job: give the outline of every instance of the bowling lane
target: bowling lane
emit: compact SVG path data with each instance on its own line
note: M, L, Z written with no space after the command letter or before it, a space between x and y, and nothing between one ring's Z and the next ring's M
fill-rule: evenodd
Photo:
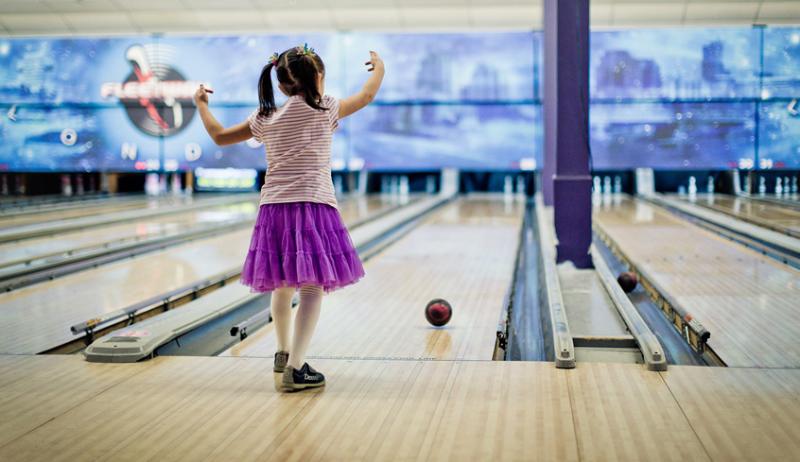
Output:
M152 238L175 235L196 229L224 223L255 218L258 204L251 199L240 202L203 209L145 218L138 220L105 226L87 228L77 231L60 233L39 238L27 239L24 243L14 242L0 244L0 267L7 267L29 259L52 255L59 255L84 249L95 249L99 247L139 241Z
M51 211L45 211L32 213L14 214L7 216L0 215L0 229L5 229L20 226L51 222L61 220L85 217L103 214L112 214L118 212L136 210L152 210L164 207L196 204L208 199L219 199L221 195L204 195L182 196L169 196L153 197L141 196L133 198L107 199L91 204L75 204L71 206Z
M329 376L324 392L278 393L268 384L272 358L162 357L136 364L92 364L76 356L0 356L0 415L7 417L0 421L0 460L46 461L100 459L174 461L178 460L273 461L314 460L343 461L629 461L633 462L718 461L800 461L800 403L796 393L800 370L777 370L673 366L667 372L653 373L635 364L580 363L575 370L554 369L552 363L527 361L370 361L318 360L314 363Z
M69 330L70 326L104 313L113 312L154 296L241 266L249 243L251 229L246 229L173 247L76 273L51 281L0 294L0 353L37 353L65 343L74 338ZM396 206L398 202L385 198L372 197L346 200L339 206L344 221L351 224Z
M471 196L450 203L432 214L421 225L366 263L366 277L357 284L325 297L320 321L308 354L316 358L474 359L491 360L495 341L497 324L504 296L511 282L524 208L523 201L504 202L499 196ZM271 323L223 354L233 356L272 356L275 350L275 338ZM454 313L450 323L443 329L432 328L424 318L424 308L429 300L442 297L452 303Z
M670 196L677 198L724 213L747 222L795 237L800 237L800 210L789 206L782 206L777 203L773 203L728 195L704 194L691 198L687 196Z
M80 196L68 196L58 195L36 196L20 196L0 197L0 216L9 215L20 213L34 213L38 211L44 211L78 207L82 205L91 205L103 202L107 202L127 200L139 197L143 197L143 194L126 193L114 195L93 193Z
M727 365L737 367L800 367L800 312L797 301L800 297L800 271L790 267L680 219L663 209L635 199L622 197L594 208L595 226L608 235L634 265L644 271L680 305L711 332L709 345Z

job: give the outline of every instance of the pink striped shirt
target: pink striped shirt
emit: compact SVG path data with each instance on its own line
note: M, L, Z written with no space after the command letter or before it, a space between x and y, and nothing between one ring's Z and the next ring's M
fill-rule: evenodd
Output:
M332 134L338 126L339 101L331 96L324 96L321 105L330 109L321 112L308 106L301 95L290 96L285 104L268 117L260 116L257 110L248 117L248 122L254 138L265 145L268 168L261 192L260 205L272 203L305 202L323 203L337 208L337 203L331 177L331 156Z

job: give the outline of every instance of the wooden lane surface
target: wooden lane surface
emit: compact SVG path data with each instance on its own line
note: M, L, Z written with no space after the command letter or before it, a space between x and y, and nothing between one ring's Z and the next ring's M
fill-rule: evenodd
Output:
M729 461L744 460L758 461L779 460L800 460L800 431L797 424L800 420L800 370L775 370L732 368L671 367L662 376L683 410L712 459Z
M607 364L579 362L577 368L568 376L569 392L572 402L572 411L581 459L589 461L634 460L702 461L709 459L705 453L702 444L659 374L631 364ZM670 370L676 368L670 364Z
M21 214L30 214L47 213L81 208L96 207L102 207L145 200L149 197L143 193L120 196L95 196L91 198L76 198L76 196L72 196L72 200L63 196L56 197L67 200L49 202L45 200L34 199L35 195L30 197L31 202L24 204L19 202L12 204L13 200L0 200L0 219Z
M94 215L107 214L138 209L152 209L183 204L191 204L204 199L198 196L164 196L160 197L147 197L121 202L117 201L101 202L85 206L61 210L16 216L4 217L0 216L0 228L8 228L67 219L79 218Z
M800 271L792 268L680 219L662 209L640 201L624 199L618 205L595 206L594 219L639 268L643 269L681 305L711 332L709 344L727 365L742 367L800 367L800 304Z
M759 226L763 226L796 237L800 237L800 210L790 207L782 207L775 203L764 202L741 197L714 194L716 195L698 195L695 200L689 200L688 196L674 196L730 215Z
M95 397L112 386L121 383L145 368L139 365L130 368L120 367L116 365L103 365L84 363L80 368L75 366L80 357L50 356L40 356L31 361L28 356L0 356L0 427L0 447L24 435L51 419ZM16 458L0 456L0 460L13 460Z
M250 241L251 229L245 229L215 237L199 240L72 274L50 281L0 294L0 353L37 353L65 343L74 338L69 330L70 326L102 314L115 311L149 298L215 275L242 264ZM391 207L392 203L379 198L365 198L346 202L341 205L340 211L345 222L354 222L380 210Z
M646 372L636 364L579 363L575 370L558 370L549 363L531 362L369 360L318 360L319 366L328 373L328 385L322 390L288 394L272 389L271 358L165 357L133 365L91 364L76 356L56 357L0 358L0 370L10 369L14 375L0 384L0 426L7 430L0 440L0 460L50 461L93 460L222 460L251 461L337 460L360 461L405 460L681 461L800 460L800 402L795 385L800 382L800 370L735 369L673 366L665 373Z
M496 336L496 329L503 299L511 281L524 205L521 201L509 203L495 197L474 197L456 201L437 211L422 224L365 265L367 276L357 284L324 297L321 317L308 355L312 357L355 358L462 359L491 359ZM272 356L275 350L275 338L272 326L268 325L225 353L234 356ZM454 306L454 315L445 329L432 328L424 318L424 308L429 300L443 297Z
M10 242L0 244L0 263L60 252L65 252L75 249L92 246L98 246L107 242L130 241L163 235L173 235L199 227L232 220L241 220L254 217L258 209L258 204L250 199L239 203L218 206L204 210L196 210L168 215L142 218L138 220L62 233L39 238L27 239L23 242Z

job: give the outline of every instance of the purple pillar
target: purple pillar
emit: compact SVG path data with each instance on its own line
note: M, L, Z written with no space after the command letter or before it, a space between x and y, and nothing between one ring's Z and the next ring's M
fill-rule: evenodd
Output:
M558 262L569 260L578 268L592 267L589 251L592 237L591 222L591 175L589 169L589 87L588 83L589 61L589 0L544 0L544 69L545 89L544 102L545 164L543 168L542 188L546 205L553 204L556 235L558 240L557 257Z
M557 123L556 119L558 111L556 101L558 75L557 56L557 35L558 31L557 22L558 1L545 0L544 9L544 29L543 40L544 62L543 68L544 72L543 78L544 88L543 102L544 116L543 120L544 136L544 163L541 176L543 199L546 206L553 206L553 178L555 174L556 156L556 131Z

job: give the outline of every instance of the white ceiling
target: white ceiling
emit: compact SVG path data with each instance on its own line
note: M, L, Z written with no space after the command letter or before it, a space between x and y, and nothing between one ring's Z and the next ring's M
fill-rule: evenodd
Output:
M0 0L0 35L123 34L161 32L213 33L360 30L376 30L387 31L497 29L541 29L542 0ZM707 25L800 24L800 0L591 0L591 26L600 28Z

